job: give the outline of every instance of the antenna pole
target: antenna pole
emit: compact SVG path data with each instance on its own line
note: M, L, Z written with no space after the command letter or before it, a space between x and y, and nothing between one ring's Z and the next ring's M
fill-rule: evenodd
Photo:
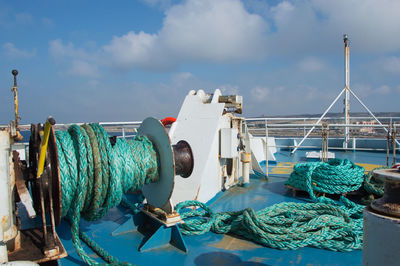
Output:
M347 125L350 124L350 84L349 86L350 80L350 60L349 55L350 49L349 45L348 36L349 35L345 34L343 40L344 38L345 52L345 89L344 110L344 115L345 119L344 123ZM350 137L349 134L349 129L346 125L345 129L344 136L343 148L347 149Z

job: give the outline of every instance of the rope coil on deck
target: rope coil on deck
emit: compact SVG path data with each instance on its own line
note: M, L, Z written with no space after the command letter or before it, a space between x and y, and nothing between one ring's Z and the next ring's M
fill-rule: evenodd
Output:
M79 223L81 216L88 220L97 220L104 216L109 209L120 204L123 194L130 190L140 190L144 185L159 179L157 154L151 142L144 136L138 136L133 140L118 139L113 148L104 128L98 124L81 125L71 125L67 131L57 131L56 135L62 192L62 217L67 217L71 223L72 240L77 252L84 262L90 265L99 264L87 255L82 246L81 239L108 263L121 264L118 260L104 250L79 229ZM137 209L131 203L124 202L125 206Z
M342 196L338 202L325 197L315 197L314 191L332 194L340 194L356 190L364 183L364 168L356 165L349 160L332 159L327 163L322 162L316 163L301 163L296 165L286 184L308 192L314 203L298 203L286 202L277 204L258 211L248 208L240 211L213 213L205 204L195 201L188 201L180 203L175 207L185 221L181 226L182 232L187 235L198 235L210 231L223 234L228 233L238 235L268 247L283 249L296 249L307 246L337 251L349 251L362 248L363 232L362 228L363 206L355 203ZM201 209L187 211L187 207L200 207Z
M311 198L315 199L314 191L331 194L341 194L357 190L362 186L364 179L364 168L355 164L347 159L342 160L340 159L332 159L327 162L299 163L294 166L293 171L285 184L304 191L308 192Z
M180 225L182 233L186 235L200 235L210 231L221 234L231 233L268 247L287 250L292 250L307 246L326 249L334 251L349 251L362 248L362 207L344 198L341 205L327 198L321 197L320 203L297 203L287 202L276 204L258 211L248 208L240 211L236 211L215 213L203 203L196 201L186 201L177 205L176 209L180 214L185 223ZM200 207L201 209L187 211L187 207Z

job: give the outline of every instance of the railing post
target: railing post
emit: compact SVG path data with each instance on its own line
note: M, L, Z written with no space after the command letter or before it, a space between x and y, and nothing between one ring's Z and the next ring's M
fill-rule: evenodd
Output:
M269 172L268 155L269 151L268 140L268 126L267 119L265 119L265 127L266 143L265 141L266 145L266 152L265 156L266 162L266 175L268 179L269 176Z

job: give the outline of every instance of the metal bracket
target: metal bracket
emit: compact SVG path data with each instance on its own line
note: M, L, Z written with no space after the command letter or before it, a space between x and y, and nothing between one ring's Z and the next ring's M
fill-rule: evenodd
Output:
M162 247L167 245L171 245L187 254L188 249L178 226L179 224L184 222L180 218L179 214L176 213L160 215L162 209L148 207L142 208L141 212L133 216L124 223L119 226L111 235L115 236L132 232L137 231L143 234L144 236L139 246L138 250L142 252L152 249Z

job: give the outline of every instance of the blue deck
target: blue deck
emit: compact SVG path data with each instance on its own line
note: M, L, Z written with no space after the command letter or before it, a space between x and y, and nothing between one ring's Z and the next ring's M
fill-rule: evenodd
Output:
M362 251L355 251L342 253L312 248L303 248L293 251L286 251L268 248L232 236L209 233L199 236L184 236L189 251L187 255L173 247L168 246L144 252L138 251L143 235L136 231L117 236L111 236L112 232L131 217L130 212L122 207L112 209L101 221L93 222L81 221L81 228L92 238L113 255L124 261L134 263L138 265L232 265L360 265L362 261ZM214 211L238 210L249 207L258 210L274 204L286 201L299 202L305 202L307 199L293 198L291 193L285 188L284 183L288 176L287 174L271 174L268 180L259 179L252 175L250 188L235 187L225 192L220 192L209 204ZM356 163L386 165L386 154L375 152L358 152L336 152L336 158L348 158ZM69 226L64 220L57 230L69 256L59 261L61 265L83 264L72 244ZM280 151L276 154L278 162L297 162L305 160L305 151L300 150L293 156L289 156L289 151ZM91 250L87 249L88 254L94 258L98 257Z

